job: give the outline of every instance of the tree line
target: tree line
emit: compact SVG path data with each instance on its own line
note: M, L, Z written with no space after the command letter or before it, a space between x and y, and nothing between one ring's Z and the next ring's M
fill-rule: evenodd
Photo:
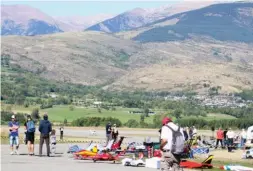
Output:
M171 115L165 114L158 114L153 117L153 121L154 122L150 123L145 122L145 118L142 118L142 115L140 115L140 120L130 119L127 122L123 123L118 119L113 117L82 117L74 120L70 123L68 123L72 126L83 127L87 126L92 126L97 127L104 126L109 122L117 124L118 127L141 128L156 128L158 129L162 127L161 122L163 118L163 117L167 116L171 117ZM198 128L199 129L210 129L213 127L217 129L220 127L224 128L222 129L229 128L240 129L244 128L248 128L248 127L253 125L253 119L252 117L250 118L232 119L228 119L210 120L210 121L200 118L184 118L174 119L174 122L178 124L183 127L190 126L194 126ZM10 117L13 113L9 111L2 111L1 116L1 122L2 124L6 123L10 121ZM20 123L24 123L26 120L26 116L27 114L22 113L18 113L16 114L15 114L17 119ZM34 109L31 114L32 118L37 122L40 118L38 109ZM66 119L64 119L64 125L68 124Z

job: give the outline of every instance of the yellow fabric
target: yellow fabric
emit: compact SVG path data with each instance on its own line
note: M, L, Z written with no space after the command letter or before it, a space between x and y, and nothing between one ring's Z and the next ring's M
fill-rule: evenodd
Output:
M97 153L98 150L97 147L93 147L92 151L95 153Z

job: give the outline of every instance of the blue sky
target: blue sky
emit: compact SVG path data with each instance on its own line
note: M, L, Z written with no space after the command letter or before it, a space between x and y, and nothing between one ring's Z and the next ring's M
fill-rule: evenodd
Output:
M7 5L20 4L24 4L37 8L46 13L52 16L68 16L79 15L84 16L98 14L102 13L111 14L118 14L128 10L130 10L137 7L144 8L152 8L157 7L168 4L172 4L180 0L176 0L172 1L146 1L148 2L142 1L137 2L133 1L118 1L120 2L112 1L102 2L82 1L62 1L64 2L58 1L43 1L45 2L39 1L6 1L1 3Z

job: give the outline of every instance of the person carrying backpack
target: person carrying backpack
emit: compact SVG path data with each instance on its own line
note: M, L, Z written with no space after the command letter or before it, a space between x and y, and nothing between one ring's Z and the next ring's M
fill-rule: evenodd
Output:
M184 139L183 129L173 123L171 119L167 117L165 117L162 122L163 126L161 130L161 142L160 149L162 154L161 165L161 170L168 171L179 171L180 169L181 154L184 152L184 145L185 137Z
M35 123L32 119L30 115L28 115L27 118L27 120L25 124L26 132L26 137L28 149L28 153L30 153L27 155L34 155L34 139L36 127L35 129Z

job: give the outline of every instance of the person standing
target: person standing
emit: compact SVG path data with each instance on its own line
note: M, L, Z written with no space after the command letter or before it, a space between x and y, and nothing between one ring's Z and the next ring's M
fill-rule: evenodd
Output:
M63 140L63 133L64 129L62 125L60 128L60 139Z
M106 146L111 139L112 139L112 131L111 124L109 121L108 124L106 126Z
M181 155L184 150L184 139L183 131L180 127L173 123L171 119L167 117L165 117L162 122L163 126L161 132L161 143L160 148L162 155L161 166L161 170L168 171L179 171L180 169L180 167Z
M220 142L222 149L223 147L223 139L224 137L223 136L224 134L221 128L220 127L216 134L216 147L215 148L216 150L219 144L219 142Z
M235 134L230 127L227 133L228 145L228 152L232 152L233 146L233 142L235 135Z
M247 137L247 133L244 128L243 130L242 128L242 131L240 135L241 137L241 147L243 148L246 142Z
M34 142L35 130L36 130L35 128L35 124L30 115L28 115L27 118L27 120L25 124L26 132L26 137L28 149L28 154L30 155L34 155Z
M50 144L49 146L50 132L52 131L52 127L50 121L48 120L48 116L49 115L45 114L44 113L43 120L40 121L39 130L40 134L41 132L40 136L39 153L40 156L42 156L42 150L44 142L44 141L46 142L47 152L47 156L50 157Z
M224 147L227 147L228 144L227 135L228 130L227 127L223 133L223 134L224 140L223 138Z
M195 126L193 126L192 134L193 136L197 136L197 128L196 130Z
M19 127L19 122L16 121L15 115L12 115L11 120L8 124L9 129L10 133L9 132L10 147L11 153L9 154L13 155L14 153L18 155L19 153L18 154L19 144L19 134L18 130L20 126ZM16 147L15 152L14 149L14 144Z
M112 130L112 138L114 141L115 143L117 141L118 135L119 134L116 124L114 124Z
M56 131L53 129L50 136L51 152L53 154L55 154L56 150L56 142L57 144L56 137Z
M191 140L193 136L193 130L191 126L189 129L189 136Z
M187 127L186 126L183 130L184 135L185 139L186 142L188 139Z

